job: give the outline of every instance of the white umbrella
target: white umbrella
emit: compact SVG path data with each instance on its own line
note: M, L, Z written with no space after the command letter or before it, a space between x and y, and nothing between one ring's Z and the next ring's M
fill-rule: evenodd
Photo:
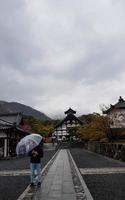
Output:
M38 134L34 134L36 133L32 134L26 136L20 140L16 147L16 151L17 155L22 155L27 154L33 149L40 144L41 140L42 140L42 136Z

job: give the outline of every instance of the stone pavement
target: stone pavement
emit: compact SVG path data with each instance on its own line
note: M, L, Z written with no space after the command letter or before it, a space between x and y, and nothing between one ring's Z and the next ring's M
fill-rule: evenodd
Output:
M77 167L69 150L67 149L61 149L56 152L52 158L43 169L41 173L42 175L42 183L40 187L39 186L35 186L31 187L29 185L26 189L20 196L17 200L93 200L93 198L90 193Z
M112 167L108 168L104 167L106 168L81 168L79 169L82 175L89 175L93 174L91 175L96 174L108 174L106 175L111 174L118 174L123 173L124 175L125 171L125 167Z
M64 148L63 150L60 150L54 162L50 168L42 183L41 188L37 190L37 191L33 199L34 200L76 200L76 196L73 183L72 178L71 172L70 165L68 157L67 152Z
M23 176L30 175L30 170L29 169L26 169L22 170L4 170L0 171L0 176Z

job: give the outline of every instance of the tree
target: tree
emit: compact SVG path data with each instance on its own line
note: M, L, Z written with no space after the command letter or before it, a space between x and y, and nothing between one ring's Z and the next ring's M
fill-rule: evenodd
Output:
M32 117L27 117L24 119L24 123L28 124L30 127L30 132L33 132L38 133L45 137L51 136L51 135L54 130L54 125L52 121L44 121L36 119Z
M104 116L101 116L101 115L97 113L93 113L91 116L91 120L78 129L78 133L79 137L86 141L100 141L104 139L105 138L107 138L107 134L108 134L110 128L109 123L109 118Z

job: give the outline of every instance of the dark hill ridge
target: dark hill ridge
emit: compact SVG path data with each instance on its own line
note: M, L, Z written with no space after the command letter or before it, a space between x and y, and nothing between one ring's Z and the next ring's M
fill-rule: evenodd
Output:
M23 112L23 115L30 116L32 116L37 119L44 120L44 121L46 120L50 120L52 119L48 117L48 116L41 112L35 109L33 109L33 108L20 103L14 102L12 102L0 101L0 114L11 113L19 112Z

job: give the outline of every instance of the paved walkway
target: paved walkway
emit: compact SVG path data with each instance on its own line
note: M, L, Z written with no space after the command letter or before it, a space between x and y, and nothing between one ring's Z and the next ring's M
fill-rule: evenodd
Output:
M33 200L71 200L76 200L76 196L73 183L72 178L71 172L70 165L68 157L67 152L66 150L60 150L59 154L57 155L56 159L50 168L42 183L41 188L37 191L35 197L34 196Z
M104 167L106 168L81 168L79 169L82 175L90 175L93 174L91 175L96 174L116 174L125 173L125 167L112 167L108 168Z

